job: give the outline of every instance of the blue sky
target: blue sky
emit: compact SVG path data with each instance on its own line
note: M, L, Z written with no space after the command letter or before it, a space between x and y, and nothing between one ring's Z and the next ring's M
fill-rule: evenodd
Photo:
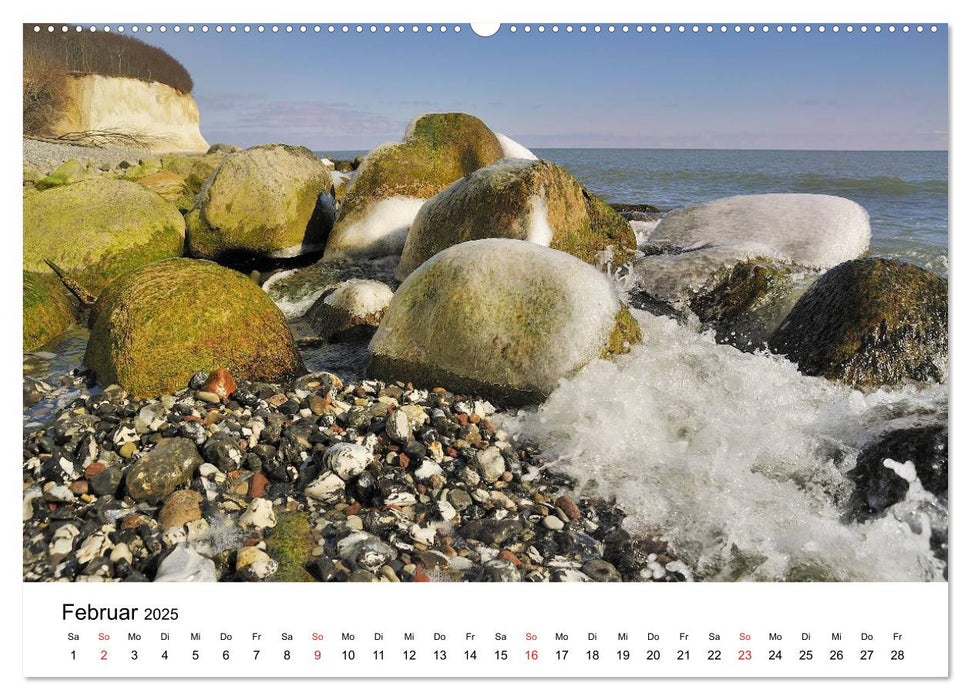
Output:
M761 148L806 149L945 149L947 145L947 31L915 33L744 33L530 33L501 31L490 38L477 37L466 26L461 33L319 34L168 33L139 36L176 56L193 76L204 136L211 142L229 142L245 146L275 141L306 145L316 150L366 149L399 138L412 115L429 111L465 111L481 117L489 126L531 147Z

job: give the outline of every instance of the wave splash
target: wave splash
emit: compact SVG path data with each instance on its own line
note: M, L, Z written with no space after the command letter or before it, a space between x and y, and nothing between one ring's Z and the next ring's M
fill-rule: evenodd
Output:
M947 410L946 386L864 394L825 380L802 376L784 358L747 354L680 326L672 320L637 312L646 340L614 362L596 361L560 386L538 410L520 413L506 428L548 446L557 466L578 478L585 494L614 497L628 513L630 530L662 534L699 578L710 580L818 580L915 581L943 579L944 564L932 555L930 518L947 517L928 513L926 500L916 497L895 506L885 517L865 523L849 522L844 512L853 485L846 477L864 443L885 431L940 420Z

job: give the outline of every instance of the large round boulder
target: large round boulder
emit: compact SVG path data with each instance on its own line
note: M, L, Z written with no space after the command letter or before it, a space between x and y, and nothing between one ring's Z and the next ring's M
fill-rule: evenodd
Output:
M773 352L785 355L805 374L825 377L861 388L873 388L910 382L940 382L946 380L948 344L948 302L946 281L929 271L911 264L889 260L871 258L849 261L837 266L819 278L799 300L770 339L769 346Z
M320 194L331 189L331 178L326 168L309 149L271 143L228 155L218 166L204 185L192 209L186 216L188 231L187 241L190 254L200 258L223 260L239 257L292 257L323 248L330 224L322 209Z
M640 338L640 327L620 301L607 277L574 256L526 241L498 239L466 242L446 249L423 264L398 289L371 343L371 373L383 379L411 381L426 386L445 386L456 391L481 394L496 401L509 404L541 402L561 380L594 359L624 352Z
M682 310L693 310L705 325L715 329L718 339L745 349L762 346L798 298L822 271L866 253L870 238L869 214L851 199L813 194L763 194L728 197L669 212L648 235L641 247L647 254L633 266L638 290L652 300Z
M185 222L178 209L158 194L132 182L110 179L99 179L80 182L36 193L23 199L24 229L24 270L50 276L53 271L46 261L51 261L67 276L96 296L115 278L144 264L183 255Z
M398 279L403 279L426 260L450 246L470 240L497 238L526 240L569 253L591 264L600 262L607 258L622 264L632 257L636 248L634 232L628 223L607 204L588 191L560 166L545 161L522 159L507 159L478 170L453 184L424 203L409 230L397 272Z
M370 153L358 169L342 203L340 212L326 247L324 259L375 257L400 253L411 222L424 201L438 193L456 180L504 157L503 148L493 132L478 118L464 113L433 113L420 116L409 125L403 142L381 146Z
M75 312L76 304L72 296L58 279L50 275L41 275L23 271L23 351L34 350L64 331L75 321Z
M136 395L150 396L182 390L196 372L227 368L235 378L256 381L285 381L303 372L303 366L283 314L252 279L211 262L179 258L145 266L118 279L105 291L92 312L93 323L84 361L95 372L102 385L117 384Z

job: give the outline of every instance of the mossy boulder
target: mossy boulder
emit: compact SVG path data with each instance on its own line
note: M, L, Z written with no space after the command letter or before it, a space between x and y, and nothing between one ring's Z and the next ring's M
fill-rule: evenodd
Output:
M140 159L138 164L126 168L124 172L124 178L132 181L136 181L162 171L162 159L159 157L151 157L149 158Z
M136 183L155 192L174 205L182 212L187 212L194 206L195 196L183 177L171 172L162 171L140 178Z
M323 211L320 195L331 190L330 173L309 149L272 143L228 155L205 183L192 210L187 215L187 246L191 256L222 261L236 257L292 257L323 248L332 218Z
M35 185L36 189L43 191L49 189L79 182L85 179L86 171L83 165L80 161L73 159L63 163L45 177L39 180Z
M608 258L621 265L632 257L636 248L634 232L626 221L605 203L587 190L560 166L541 160L507 159L482 168L453 184L424 203L410 228L397 271L398 278L403 279L426 260L442 250L465 241L492 238L506 238L530 241L569 253L591 264L596 264Z
M342 282L331 289L327 289L312 305L305 316L307 322L322 339L338 341L368 339L380 323L393 296L392 290L386 284L371 280L353 279Z
M563 377L571 375L593 359L626 350L640 338L638 324L623 307L607 277L574 256L526 241L503 239L488 239L461 243L437 254L411 274L397 291L370 345L372 353L371 374L382 379L411 381L424 386L445 386L456 391L479 394L508 405L541 402Z
M279 582L310 582L315 581L307 569L307 565L313 558L312 552L316 545L316 534L308 512L276 509L276 524L272 532L265 540L268 555L277 562L279 566L272 580Z
M195 372L226 368L237 379L278 382L297 376L305 371L283 314L252 279L211 262L186 259L175 259L144 266L118 279L102 294L92 312L92 328L84 362L96 373L101 385L117 384L140 396L153 396L183 389Z
M161 157L161 170L173 173L182 177L194 194L198 193L215 169L225 158L227 154L217 153L202 155L167 155Z
M23 271L23 350L28 351L36 349L64 331L74 322L77 305L73 297L56 277Z
M478 118L464 113L433 113L420 116L409 125L403 142L385 145L372 151L358 168L341 206L341 210L325 249L325 259L379 257L401 251L409 225L423 202L444 189L454 181L503 158L503 149L494 133Z
M34 194L23 198L24 228L24 270L41 274L53 274L45 259L55 263L66 275L96 296L116 277L151 262L183 255L185 223L178 209L154 192L134 183L111 179L84 181Z
M947 376L948 330L948 309L947 282L932 272L908 263L871 258L849 261L837 266L819 278L799 300L770 339L769 346L773 352L787 356L805 374L825 377L865 389L908 382L943 382Z
M817 276L832 266L865 253L870 241L869 217L862 207L848 199L815 194L767 194L732 197L694 205L666 214L641 247L648 254L633 265L636 288L652 302L667 305L680 312L692 310L706 327L713 328L720 342L727 342L746 350L763 345L801 294Z

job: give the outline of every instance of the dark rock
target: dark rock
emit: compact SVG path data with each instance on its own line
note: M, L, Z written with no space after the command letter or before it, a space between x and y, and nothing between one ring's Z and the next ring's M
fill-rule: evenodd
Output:
M185 438L162 439L154 449L143 456L129 471L125 480L128 493L137 500L143 500L151 502L159 501L176 489L177 486L189 480L195 470L203 462L194 442Z
M887 458L900 463L909 461L915 464L917 476L925 490L936 496L945 508L948 503L948 431L946 425L933 427L901 429L886 433L865 447L858 455L856 467L846 474L854 483L856 488L851 503L851 513L857 519L862 520L880 516L891 506L903 500L909 489L908 482L883 464Z
M825 377L861 388L874 388L908 382L940 382L945 380L948 349L948 307L947 282L931 272L907 263L873 258L848 261L834 268L819 278L801 298L770 339L769 346L773 352L785 355L805 374Z

